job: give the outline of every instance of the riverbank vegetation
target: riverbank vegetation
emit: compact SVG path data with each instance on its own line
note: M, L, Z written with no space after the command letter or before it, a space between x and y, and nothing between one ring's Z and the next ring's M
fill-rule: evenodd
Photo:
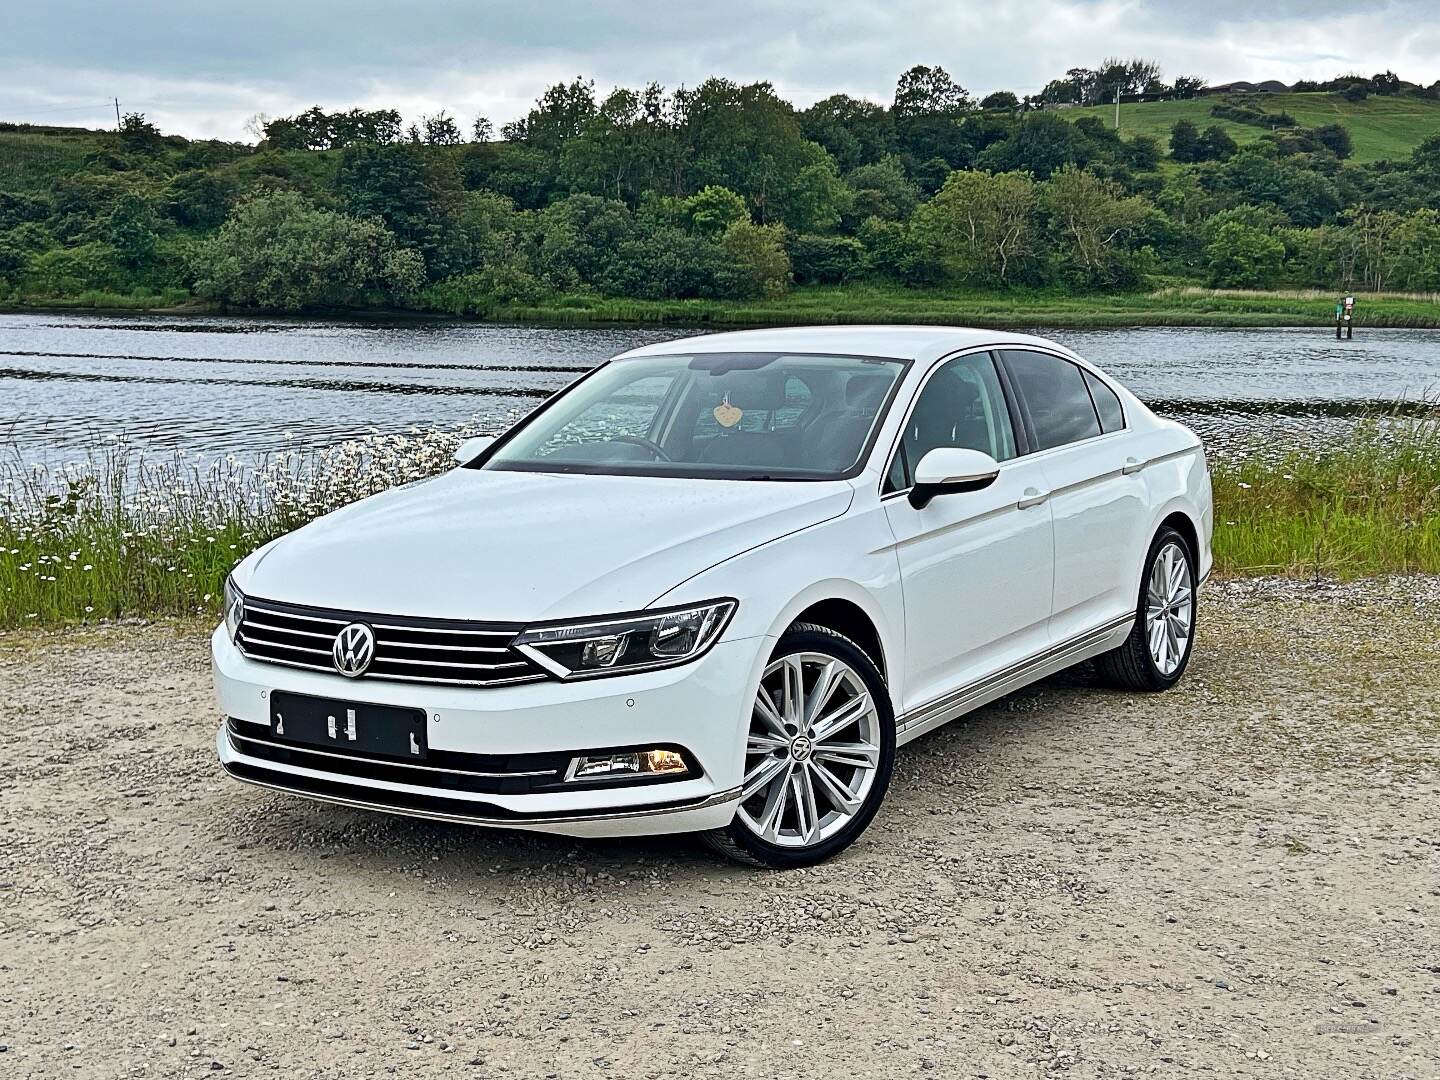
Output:
M977 101L941 68L916 67L902 75L888 106L838 94L798 111L766 85L710 79L689 90L617 89L601 96L583 79L550 87L525 116L496 132L483 116L464 127L444 112L406 126L396 110L321 110L256 121L257 146L166 136L136 113L110 133L0 123L0 305L235 309L290 312L382 309L488 318L770 322L892 320L1105 324L1117 322L1329 322L1336 291L1362 291L1359 324L1434 325L1440 308L1420 295L1440 291L1440 93L1385 74L1305 87L1305 93L1200 96L1201 79L1161 83L1155 64L1107 62L1092 72L1076 68L1032 100L1001 92ZM1109 85L1167 99L1123 105L1127 113L1182 109L1163 132L1129 124L1117 132L1088 110ZM1265 298L1194 290L1285 290Z
M269 540L360 497L449 468L454 445L474 431L459 429L366 437L315 451L275 455L251 464L231 459L203 466L178 457L148 462L120 443L88 462L50 471L13 465L0 474L0 628L218 613L222 580L237 560ZM1374 414L1358 424L1348 438L1316 451L1219 458L1212 462L1216 504L1215 548L1217 573L1231 575L1267 574L1348 578L1407 571L1440 572L1440 416Z

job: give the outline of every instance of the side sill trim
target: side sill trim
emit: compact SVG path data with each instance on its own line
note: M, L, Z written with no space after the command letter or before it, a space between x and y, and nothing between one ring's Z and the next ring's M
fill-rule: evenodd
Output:
M907 730L951 709L959 707L1000 685L1022 678L1027 672L1081 651L1120 628L1134 623L1136 615L1131 613L1119 617L1070 639L956 689L934 700L919 706L901 715L897 723L897 734L904 734Z
M657 810L643 808L605 813L506 818L490 818L395 806L306 791L237 774L223 761L222 765L230 777L244 783L316 801L347 806L353 808L454 823L503 828L595 822L657 817L709 808L738 799L742 789L738 786L715 793L698 802L679 806L668 806Z

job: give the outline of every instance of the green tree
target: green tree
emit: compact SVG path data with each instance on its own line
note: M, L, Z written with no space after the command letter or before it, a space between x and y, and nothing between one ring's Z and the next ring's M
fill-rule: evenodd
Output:
M858 275L864 265L865 247L858 239L842 236L823 236L800 234L791 237L786 244L786 251L789 256L794 278L799 284L840 284Z
M471 262L467 236L456 227L455 215L460 205L463 188L453 157L423 146L398 144L379 146L359 145L346 148L342 153L337 183L345 211L356 217L381 219L401 243L420 252L431 281L465 270Z
M1041 188L1041 206L1048 217L1052 251L1065 278L1084 287L1132 287L1142 281L1149 265L1149 254L1140 245L1151 210L1142 199L1125 196L1119 186L1080 169L1061 168Z
M525 117L504 126L502 134L506 140L525 142L545 152L558 153L565 142L580 135L588 121L594 117L597 111L593 82L578 77L570 83L558 83L548 87Z
M1208 126L1200 136L1200 155L1196 160L1205 161L1227 161L1238 151L1238 145L1222 125L1216 124Z
M1193 121L1181 118L1173 124L1170 132L1169 143L1172 158L1177 162L1192 163L1206 159L1203 155L1199 129Z
M424 142L428 145L453 146L463 142L463 137L457 122L444 110L434 115L422 117L421 126Z
M1229 221L1219 228L1205 250L1210 284L1217 286L1242 287L1264 287L1273 284L1282 271L1285 254L1284 244L1268 233L1237 221Z
M151 123L140 113L127 113L123 118L118 130L118 137L121 148L128 153L151 155L158 153L163 148L163 137L157 127Z
M1092 148L1084 130L1052 113L1038 113L1025 116L1007 138L990 146L979 158L979 166L993 172L1021 171L1030 173L1038 179L1044 179L1067 165L1084 166L1093 159Z
M892 156L869 165L859 167L843 177L850 192L850 221L857 222L873 217L889 220L907 220L920 202L920 191L908 178L899 160Z
M721 296L732 299L748 299L779 295L790 286L791 264L783 246L784 229L777 225L757 225L747 220L732 222L719 241L721 253L717 275L717 283Z
M704 237L715 238L724 234L730 226L736 223L749 220L749 213L744 199L735 192L717 185L710 185L683 201L680 216L693 233Z
M981 99L979 107L983 110L1015 111L1021 106L1018 98L1012 91L996 91Z
M938 194L916 212L912 227L915 243L952 279L985 286L1005 286L1029 277L1039 260L1039 197L1033 177L1019 172L992 174L976 171L957 171L951 174Z
M132 193L122 197L111 211L107 224L107 238L121 264L132 269L142 267L154 257L158 240L153 212L147 201Z
M967 166L973 162L973 150L960 123L972 106L970 95L942 68L919 65L903 73L898 80L892 109L896 147L912 174L921 164L938 158L951 168Z
M835 159L838 167L845 172L876 162L889 152L894 136L894 124L890 114L883 105L840 94L820 100L798 115L804 137L824 147Z
M202 296L227 304L277 311L296 311L361 304L376 294L403 295L421 286L425 274L419 254L399 248L393 235L378 221L362 220L319 208L290 191L252 197L238 205L218 232L202 246L196 258L197 290Z

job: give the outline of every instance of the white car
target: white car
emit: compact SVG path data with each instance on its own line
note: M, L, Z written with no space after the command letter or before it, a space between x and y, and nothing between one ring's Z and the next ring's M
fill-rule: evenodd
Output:
M728 856L774 868L812 864L844 848L866 828L884 797L898 746L1024 684L1093 657L1107 680L1133 690L1162 691L1182 677L1194 640L1197 589L1211 566L1212 501L1205 457L1193 432L1156 416L1124 388L1066 349L1035 337L952 327L833 327L737 332L645 346L599 366L498 438L463 445L457 469L350 505L260 549L241 562L228 582L224 623L213 635L213 670L223 718L216 745L225 770L242 781L333 803L458 822L590 837L695 831Z

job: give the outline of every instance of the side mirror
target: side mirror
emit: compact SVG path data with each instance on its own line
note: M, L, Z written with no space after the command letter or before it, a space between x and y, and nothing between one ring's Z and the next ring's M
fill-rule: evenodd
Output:
M466 464L473 460L492 445L496 440L495 436L486 435L473 437L463 441L457 446L454 452L454 460L459 464Z
M965 448L942 447L931 450L924 455L915 470L914 482L909 494L909 503L916 509L922 509L937 495L975 491L989 486L997 478L1000 466L996 460L984 452Z

